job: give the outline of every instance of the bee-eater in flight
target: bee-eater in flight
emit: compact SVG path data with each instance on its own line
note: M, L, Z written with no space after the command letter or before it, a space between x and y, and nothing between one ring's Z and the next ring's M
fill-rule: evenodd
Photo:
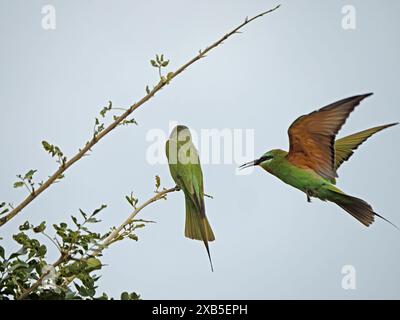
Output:
M335 203L367 227L374 223L374 217L377 216L392 224L391 222L374 212L373 208L364 200L348 195L336 187L337 171L343 162L348 160L359 146L374 134L386 128L396 125L396 123L376 127L336 140L336 136L350 114L360 103L364 99L373 94L369 93L352 97L338 101L311 113L300 117L291 125L288 131L290 145L289 152L277 149L267 152L258 159L240 166L241 169L252 166L259 166L284 182L300 190L306 194L308 202L311 202L311 197L317 198L323 201L329 201Z
M206 248L212 271L213 267L208 242L214 241L215 237L206 216L204 198L204 191L203 176L198 153L191 139L191 135L189 130L186 126L178 125L172 131L169 139L166 143L166 154L168 161L171 175L177 186L184 192L185 198L186 213L185 230L185 236L191 239L203 241Z

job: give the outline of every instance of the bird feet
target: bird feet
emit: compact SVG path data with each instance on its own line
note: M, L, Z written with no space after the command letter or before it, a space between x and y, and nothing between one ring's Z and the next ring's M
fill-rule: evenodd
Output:
M307 202L310 203L312 202L311 197L308 191L306 192L307 198Z

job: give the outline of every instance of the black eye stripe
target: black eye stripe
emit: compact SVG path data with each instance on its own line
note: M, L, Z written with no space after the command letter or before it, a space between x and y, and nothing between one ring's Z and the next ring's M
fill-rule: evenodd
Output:
M273 158L272 156L262 156L257 162L257 164L259 164L265 161L269 160Z

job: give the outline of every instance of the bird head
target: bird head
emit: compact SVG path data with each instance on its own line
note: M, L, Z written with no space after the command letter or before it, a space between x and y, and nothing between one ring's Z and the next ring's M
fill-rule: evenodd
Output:
M175 164L179 163L184 164L199 164L199 158L198 153L192 141L192 137L190 131L188 127L181 125L177 125L172 131L167 145L168 145L167 157L168 157L169 164Z
M283 158L287 155L287 152L278 149L274 149L269 151L265 153L259 158L250 162L246 163L238 168L242 169L254 166L260 166L266 169L272 164L279 160Z
M172 131L170 135L170 139L176 141L183 143L185 143L191 141L191 134L189 128L183 125L177 125Z

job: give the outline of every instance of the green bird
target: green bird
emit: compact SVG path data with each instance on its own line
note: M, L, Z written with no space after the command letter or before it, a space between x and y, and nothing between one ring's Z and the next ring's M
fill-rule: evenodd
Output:
M343 162L348 160L359 146L374 134L386 128L391 127L399 123L394 123L373 128L336 140L336 135L344 124L352 111L359 105L362 100L372 95L372 93L359 95L338 101L311 113L300 117L291 125L288 131L290 145L289 152L277 149L267 152L258 159L240 166L241 169L252 166L259 166L284 182L300 190L306 194L308 202L311 202L311 197L317 198L323 201L329 201L335 203L367 227L374 223L374 217L377 216L392 224L392 223L375 212L369 203L358 198L348 195L336 187L337 171Z
M186 213L185 230L185 236L191 239L203 241L206 248L212 271L213 267L208 243L215 240L214 234L206 216L204 198L204 189L203 176L198 153L192 141L190 131L186 126L178 125L172 131L169 139L166 143L166 154L168 161L171 175L177 186L184 192L185 198Z

